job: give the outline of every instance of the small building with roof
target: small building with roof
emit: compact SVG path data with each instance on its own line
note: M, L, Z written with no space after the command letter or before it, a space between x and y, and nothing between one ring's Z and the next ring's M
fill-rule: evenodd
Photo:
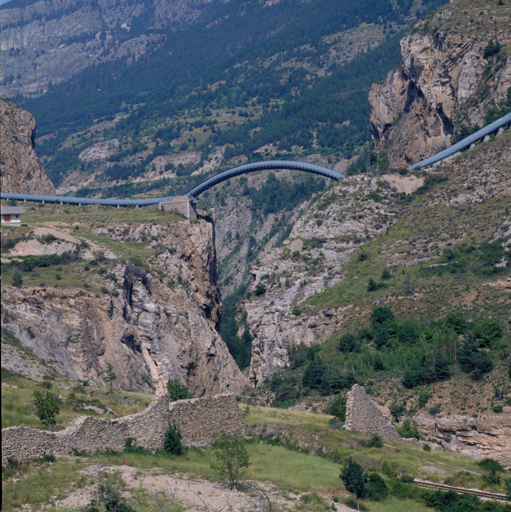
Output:
M8 225L21 226L21 215L25 213L24 207L12 206L1 206L1 225Z

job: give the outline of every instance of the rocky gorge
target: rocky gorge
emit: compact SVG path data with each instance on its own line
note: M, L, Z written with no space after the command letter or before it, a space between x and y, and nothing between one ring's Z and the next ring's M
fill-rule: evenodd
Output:
M204 221L179 221L170 223L150 224L108 223L103 227L90 226L97 240L95 247L103 250L102 271L91 273L85 262L72 270L73 275L83 282L77 286L66 285L64 290L56 283L22 287L4 285L2 291L2 328L17 337L23 345L57 371L74 379L105 385L105 372L108 362L118 375L114 385L120 389L147 391L162 388L169 377L184 382L196 396L239 391L246 382L215 328L220 312L219 291L216 280L216 262L212 225ZM144 269L118 258L116 251L104 251L101 240L108 239L132 240L139 244L148 238L155 240L160 248ZM80 236L70 241L66 230L52 228L49 232L54 239L45 252L57 253L62 242L74 245L75 252L82 249ZM10 250L15 254L23 254L16 246ZM35 251L34 244L23 253ZM101 293L89 292L100 289Z

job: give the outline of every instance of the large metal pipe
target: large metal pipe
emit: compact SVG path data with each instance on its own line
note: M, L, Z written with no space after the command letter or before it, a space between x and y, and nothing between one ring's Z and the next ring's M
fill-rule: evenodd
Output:
M408 170L410 171L428 166L438 162L456 154L457 153L466 149L486 136L496 132L501 128L511 123L511 112L496 121L490 124L459 142L448 148L436 154L409 167Z

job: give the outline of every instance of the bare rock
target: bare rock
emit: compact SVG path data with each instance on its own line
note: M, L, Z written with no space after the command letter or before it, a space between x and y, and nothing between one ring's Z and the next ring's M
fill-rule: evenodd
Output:
M36 123L34 117L28 112L9 100L0 99L0 124L1 140L0 163L1 186L2 192L37 194L55 195L55 188L44 170L34 149Z
M423 412L418 413L414 418L418 425L419 430L428 437L435 438L442 441L444 448L466 454L478 459L491 458L496 460L507 468L511 468L511 407L505 407L503 413L477 417L460 416L448 417L435 417Z
M141 224L113 223L93 229L97 236L108 236L113 239L138 241L154 239L164 250L151 262L150 272L119 262L111 271L115 281L102 275L76 270L78 275L95 287L108 289L113 293L97 296L78 288L59 289L48 286L14 288L6 285L2 290L2 327L20 340L22 344L61 373L75 379L87 380L96 385L107 385L104 379L107 363L112 364L117 377L113 385L120 389L149 392L163 388L168 378L177 379L186 384L196 397L241 390L247 383L216 329L220 311L220 294L216 279L216 260L212 225L202 221L194 223L185 221L169 224Z
M108 158L117 152L119 146L119 142L117 139L114 139L98 143L97 143L82 151L78 157L80 161L91 162L101 160Z
M491 86L485 82L488 92L483 100L475 98L487 63L482 54L482 50L493 35L493 28L487 30L483 28L477 31L478 38L463 36L443 25L455 14L466 24L470 23L467 17L453 11L459 8L448 5L438 10L429 23L437 26L434 32L424 28L407 34L401 41L402 66L390 72L384 81L373 85L370 94L372 137L377 150L387 150L391 168L406 167L432 155L450 145L460 110L474 96L473 106L463 111L464 125L484 124L485 107L490 103L498 101L506 92L511 83L511 59L505 59L495 72ZM505 44L509 39L509 34L500 41ZM425 22L419 21L416 28Z

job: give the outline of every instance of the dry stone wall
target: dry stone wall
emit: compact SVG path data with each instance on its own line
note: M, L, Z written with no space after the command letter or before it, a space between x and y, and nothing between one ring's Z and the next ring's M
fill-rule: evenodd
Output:
M347 394L346 409L346 419L345 426L347 430L371 434L377 434L384 438L396 440L402 440L396 429L382 414L378 408L366 393L363 387L355 384Z
M59 432L54 432L24 427L11 427L2 429L2 466L6 466L8 458L13 458L22 463L47 455L66 455L76 450L90 453L109 450L122 451L127 438L131 436L136 444L153 451L163 448L164 436L171 423L175 422L180 428L183 435L183 443L188 446L208 446L221 431L244 436L245 432L239 408L234 395L223 395L180 401L169 404L168 394L156 395L146 410L136 414L116 419L85 417L80 417L73 420L68 428Z
M233 395L218 395L218 396L178 401L170 404L170 419L179 426L183 439L183 443L187 446L207 446L212 444L221 431L234 435L245 436L245 429L237 402Z

